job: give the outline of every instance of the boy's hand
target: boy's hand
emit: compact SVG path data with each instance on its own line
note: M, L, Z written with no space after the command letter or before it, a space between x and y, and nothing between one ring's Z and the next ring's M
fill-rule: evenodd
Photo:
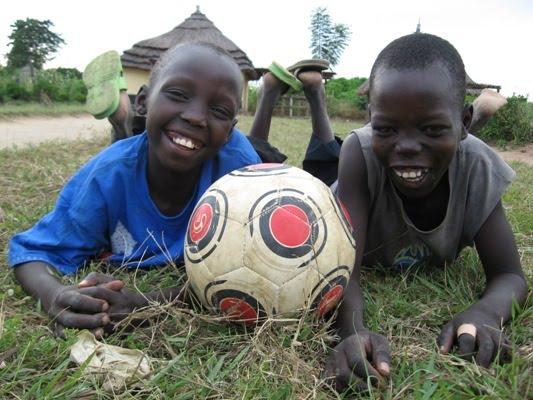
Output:
M360 390L368 390L368 381L374 384L383 380L390 372L390 351L387 339L383 336L368 330L363 330L344 339L334 348L326 364L324 375L336 389L340 394L351 386Z
M129 316L135 309L147 304L143 296L135 291L125 288L124 282L116 279L111 275L93 272L86 277L78 284L78 288L82 288L84 293L95 297L105 299L109 306L107 313L109 315L111 322L117 322ZM113 331L113 323L106 327L106 331Z
M101 285L107 289L119 292L124 287L124 283L120 280L116 280L112 275L104 274L100 273L92 272L80 282L78 283L77 287L82 288L91 287Z
M441 354L446 354L451 350L454 344L457 344L459 356L469 361L475 360L478 365L487 368L494 359L498 356L502 362L508 358L510 346L508 340L503 334L500 328L500 323L481 311L469 309L459 314L451 321L444 326L437 340Z
M50 317L53 322L53 328L56 335L63 338L65 337L64 332L64 328L88 329L98 338L102 338L104 331L104 327L110 323L110 317L107 312L109 308L109 305L104 294L98 297L86 294L80 289L75 286L60 286L48 294L47 298L43 298L43 307Z

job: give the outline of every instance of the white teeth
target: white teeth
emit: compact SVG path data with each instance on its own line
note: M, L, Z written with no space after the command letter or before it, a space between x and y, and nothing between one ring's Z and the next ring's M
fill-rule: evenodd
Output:
M406 170L394 169L395 174L400 177L403 179L414 181L418 181L422 179L424 174L425 175L428 171L427 167L423 169L416 169Z
M172 138L173 142L184 147L191 149L196 149L200 147L198 146L189 139L181 137L177 138Z

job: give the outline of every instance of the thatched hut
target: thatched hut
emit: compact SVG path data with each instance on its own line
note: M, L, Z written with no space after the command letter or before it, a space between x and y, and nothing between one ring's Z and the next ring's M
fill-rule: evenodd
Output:
M163 52L177 44L196 41L203 41L213 43L227 50L233 57L239 66L243 75L244 87L242 97L243 111L247 111L248 105L248 81L258 79L258 74L252 63L245 53L236 44L226 37L222 33L197 7L195 12L172 30L159 36L144 40L137 43L130 49L123 52L121 59L129 96L135 96L140 87L147 82L150 71L153 65Z

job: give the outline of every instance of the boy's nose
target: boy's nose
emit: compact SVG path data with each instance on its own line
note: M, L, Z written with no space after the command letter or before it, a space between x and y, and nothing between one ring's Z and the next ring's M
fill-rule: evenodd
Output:
M398 139L396 143L395 150L398 154L406 155L419 153L422 149L421 143L416 139L415 135L408 133L399 133Z
M202 105L198 104L191 103L187 109L182 112L181 117L192 125L195 126L206 127L206 110Z

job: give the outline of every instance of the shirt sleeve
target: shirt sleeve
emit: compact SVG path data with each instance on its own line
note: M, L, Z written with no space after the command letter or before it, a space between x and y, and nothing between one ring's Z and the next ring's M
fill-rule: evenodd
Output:
M75 175L64 187L61 191L54 209L28 230L16 235L11 239L9 251L9 264L11 268L20 264L35 261L40 261L48 264L64 274L74 273L80 268L91 258L110 248L107 230L107 208L98 184L96 180L86 177L82 170Z

